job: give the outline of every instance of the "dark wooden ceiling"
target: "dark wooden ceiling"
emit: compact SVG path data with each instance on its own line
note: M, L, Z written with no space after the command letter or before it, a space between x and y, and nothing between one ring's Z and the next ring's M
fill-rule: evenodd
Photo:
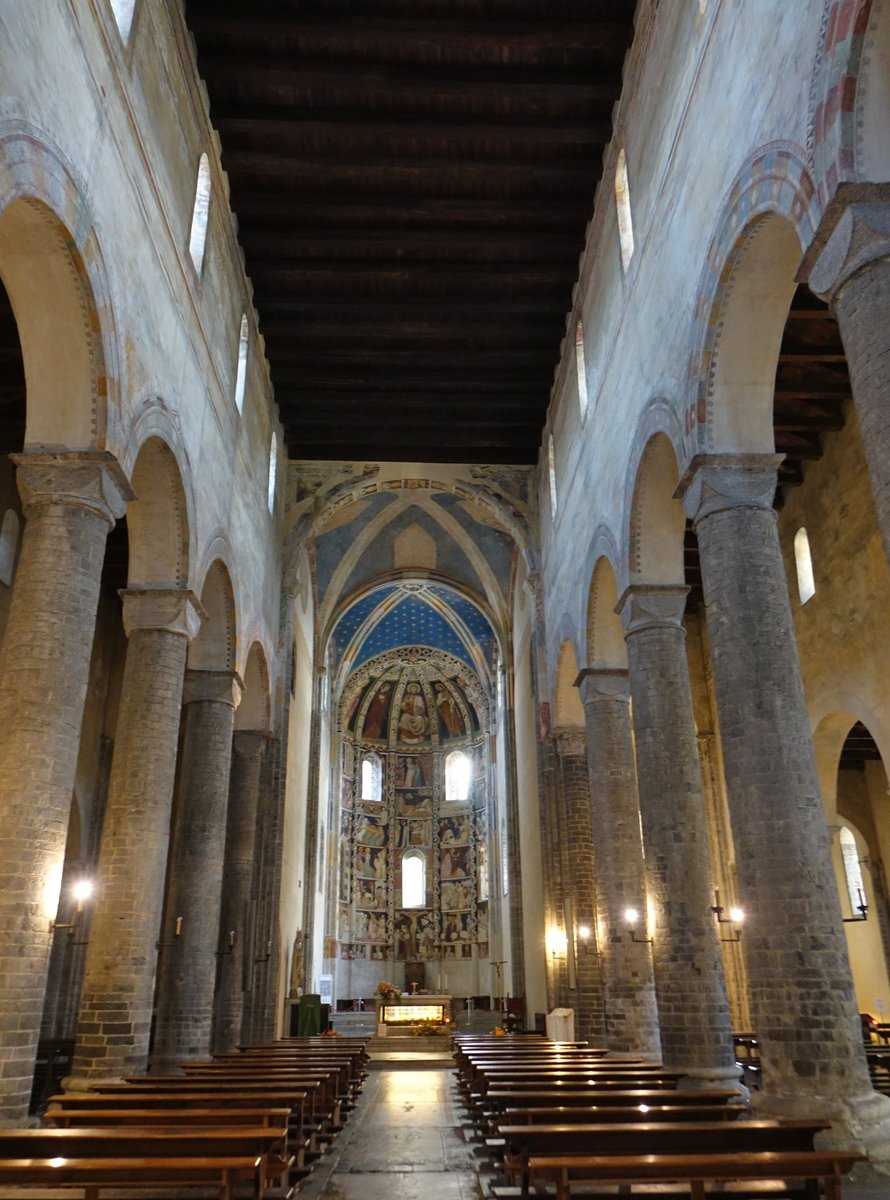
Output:
M775 451L786 455L778 474L778 483L774 503L777 510L783 506L785 489L804 484L807 463L818 460L823 454L823 439L827 434L843 429L846 404L852 400L851 385L839 329L826 304L811 293L805 284L800 284L796 290L786 322L776 372L773 413ZM691 522L687 522L684 549L686 581L690 589L687 611L694 611L703 601L702 581L697 540Z
M621 80L622 65L632 39L632 0L186 0L186 21L195 39L222 155L291 457L530 463L536 461L556 362Z

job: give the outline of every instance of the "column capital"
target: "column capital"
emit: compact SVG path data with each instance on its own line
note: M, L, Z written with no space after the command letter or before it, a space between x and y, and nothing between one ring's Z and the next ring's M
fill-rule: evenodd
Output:
M626 639L637 633L654 628L673 628L683 632L683 619L689 587L682 585L667 584L659 585L636 584L627 588L619 600L615 608L624 626Z
M272 738L271 732L266 730L240 730L236 729L233 734L233 753L238 757L244 759L254 759L262 757L265 753L266 749Z
M585 757L587 752L587 739L585 730L578 728L560 728L553 730L553 737L557 752L561 759Z
M126 513L127 504L135 495L117 459L106 451L65 451L59 452L27 451L9 456L16 467L16 480L26 518L40 507L61 506L81 508L99 515L111 526Z
M832 303L853 277L876 262L890 258L890 202L886 199L855 201L844 207L819 250L805 258L801 274L809 267L807 281L812 291L828 302Z
M579 688L580 699L585 706L602 701L607 701L627 704L630 698L629 673L628 668L586 668L580 672L574 685Z
M187 669L184 678L182 705L198 702L211 702L229 704L234 708L238 707L243 691L243 683L236 672L192 669Z
M197 635L206 613L195 593L188 589L162 588L122 589L119 593L123 601L123 620L125 632L128 638L136 630L142 629L163 631L185 637L190 641Z
M750 454L727 454L697 455L692 459L675 492L675 498L682 501L686 515L695 522L719 512L734 508L759 508L774 512L773 503L777 482L778 468L785 456L781 454Z

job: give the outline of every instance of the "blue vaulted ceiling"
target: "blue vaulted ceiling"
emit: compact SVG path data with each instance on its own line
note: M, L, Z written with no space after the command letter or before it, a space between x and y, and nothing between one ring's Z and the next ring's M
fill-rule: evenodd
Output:
M342 666L347 674L383 652L411 646L424 646L443 651L466 663L471 669L484 677L489 674L496 658L497 645L494 632L486 616L474 602L446 585L429 583L400 582L381 586L360 597L340 615L331 637L332 667L336 674Z

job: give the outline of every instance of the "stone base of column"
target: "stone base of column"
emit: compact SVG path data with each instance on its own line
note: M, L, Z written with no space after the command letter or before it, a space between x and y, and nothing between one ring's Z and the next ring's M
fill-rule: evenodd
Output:
M862 1183L877 1174L884 1185L890 1173L890 1098L872 1091L856 1097L835 1098L815 1093L786 1095L765 1091L753 1095L752 1108L756 1116L792 1119L823 1119L831 1122L831 1129L816 1135L816 1148L860 1151L868 1155L869 1163L855 1169L846 1179Z
M123 1076L119 1075L82 1074L76 1075L72 1074L62 1079L61 1084L62 1091L66 1093L72 1092L77 1093L88 1091L95 1087L121 1084L125 1082Z
M677 1084L677 1091L702 1093L700 1092L731 1090L738 1092L740 1100L747 1102L750 1096L749 1089L741 1082L742 1070L736 1063L730 1066L709 1068L697 1067L684 1068L681 1063L678 1069L683 1069L687 1071Z

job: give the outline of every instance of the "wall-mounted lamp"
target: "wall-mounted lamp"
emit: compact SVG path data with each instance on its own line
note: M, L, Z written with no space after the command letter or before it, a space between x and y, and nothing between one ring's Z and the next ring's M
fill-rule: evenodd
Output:
M567 955L568 940L566 935L561 929L554 927L549 932L547 938L547 942L550 955L552 959L563 958Z
M745 910L734 906L729 908L728 915L724 915L725 909L721 904L719 890L714 891L715 903L711 907L710 911L715 915L718 925L731 925L734 935L727 937L721 935L720 940L728 943L741 941L741 928L746 918Z
M636 908L629 907L624 910L624 919L629 929L631 941L643 944L652 942L653 938L639 937L636 934L636 926L639 921L640 914Z
M593 952L595 948L593 940L593 932L590 926L583 924L577 928L577 936L579 949L587 953Z
M855 906L855 910L859 915L843 918L844 923L859 922L864 921L868 919L868 906L867 901L861 889L857 887L858 904Z
M166 943L157 942L156 947L159 950L167 947L171 947L177 944L177 940L181 938L183 926L183 916L176 916L173 931L173 941Z
M73 937L83 910L84 904L92 895L94 891L94 883L88 879L81 879L72 886L71 893L76 905L75 910L69 922L52 921L50 927L52 933L64 928Z
M271 959L273 944L272 939L268 939L266 946L266 951L263 956L255 958L255 963L263 963L267 962Z

